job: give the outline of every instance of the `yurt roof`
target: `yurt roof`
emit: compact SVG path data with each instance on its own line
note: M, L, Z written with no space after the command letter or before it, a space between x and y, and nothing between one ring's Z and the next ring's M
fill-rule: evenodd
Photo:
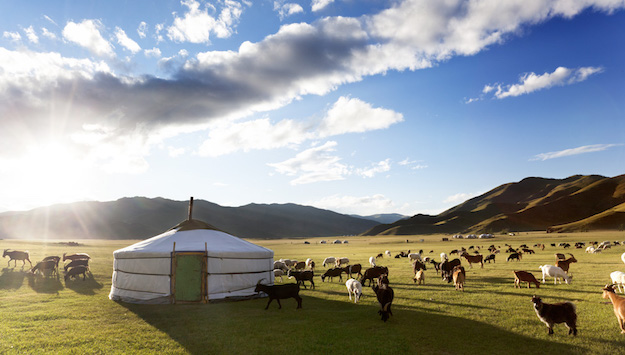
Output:
M175 241L175 252L192 251L202 252L206 250L209 257L240 258L244 259L257 258L273 258L273 251L249 242L224 232L205 222L192 219L188 219L169 230L161 234L115 251L113 257L122 259L133 258L150 258L169 257L174 250Z

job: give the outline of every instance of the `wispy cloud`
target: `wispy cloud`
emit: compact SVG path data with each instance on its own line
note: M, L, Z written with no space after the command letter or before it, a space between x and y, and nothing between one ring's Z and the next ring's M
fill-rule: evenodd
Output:
M116 27L115 31L115 35L117 39L118 44L122 45L125 49L129 50L132 54L139 52L141 49L137 42L128 37L126 33L121 28L117 27Z
M27 37L30 42L35 44L39 43L39 38L34 29L33 26L29 26L29 27L24 29L24 31Z
M353 213L363 215L370 215L380 213L384 213L397 210L397 207L393 201L382 194L375 194L367 196L355 196L337 195L328 196L315 201L309 201L307 204L320 208L332 210L341 213Z
M305 12L302 6L296 3L285 3L282 1L274 1L274 11L277 11L279 16L280 20L295 14Z
M231 36L234 28L238 22L243 10L243 3L235 1L227 1L223 2L223 7L217 16L213 16L209 12L215 12L216 8L212 5L206 4L204 8L200 8L201 3L193 0L182 0L181 4L187 7L187 12L181 17L175 16L172 26L167 28L167 36L172 40L178 42L205 43L210 43L210 34L213 33L219 38L226 38Z
M321 11L322 10L335 1L333 0L312 0L311 4L311 8L313 12Z
M567 149L559 151L538 154L533 158L529 160L533 161L539 160L542 161L569 156L602 151L606 150L610 148L618 146L622 146L624 144L598 144L594 145L588 145L575 148Z
M66 40L77 44L89 50L93 54L100 57L105 57L112 58L116 56L112 46L101 34L100 30L103 26L99 20L84 20L80 23L68 22L63 30L63 35Z
M477 193L458 193L447 197L443 202L443 203L450 204L458 204L463 202L478 195Z

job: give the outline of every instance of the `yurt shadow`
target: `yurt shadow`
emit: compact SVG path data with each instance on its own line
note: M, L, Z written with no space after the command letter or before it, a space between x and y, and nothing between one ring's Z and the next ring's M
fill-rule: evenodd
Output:
M86 278L78 277L75 279L70 279L65 281L65 287L77 293L85 295L95 295L97 290L103 289L103 284L97 281L91 272L88 272Z
M19 289L23 285L23 281L25 277L26 273L23 271L15 271L14 268L3 268L0 277L0 289Z
M28 275L28 284L31 289L36 292L39 293L57 294L64 288L58 276L49 277L45 277L38 275Z
M452 315L408 309L398 306L393 309L393 316L386 323L381 321L377 304L357 304L305 296L302 309L296 309L294 300L283 300L281 310L274 301L268 310L264 310L267 300L263 299L238 302L226 302L208 305L143 305L118 303L184 347L190 354L221 353L272 353L279 354L336 352L339 345L342 353L352 354L369 353L373 354L392 353L441 353L464 354L505 353L542 354L585 353L586 349L580 346L522 335L486 323L457 317ZM561 334L557 340L573 340L574 338ZM535 326L542 331L544 327L538 320Z

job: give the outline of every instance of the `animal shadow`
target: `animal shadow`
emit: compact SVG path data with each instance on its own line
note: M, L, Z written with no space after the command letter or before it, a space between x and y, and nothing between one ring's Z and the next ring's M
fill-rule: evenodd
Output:
M0 289L5 289L14 290L18 289L22 286L24 278L26 273L22 271L17 271L13 268L3 268L0 277Z
M38 275L28 274L28 284L35 292L39 293L58 294L60 290L64 288L59 279L57 275L50 277L46 277Z
M89 270L85 279L81 276L77 276L75 279L71 278L65 281L65 287L83 295L95 295L97 290L102 289L103 284L98 282Z

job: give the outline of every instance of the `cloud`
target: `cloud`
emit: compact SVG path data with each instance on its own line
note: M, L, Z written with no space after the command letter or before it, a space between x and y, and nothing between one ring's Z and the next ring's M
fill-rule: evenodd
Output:
M43 15L44 19L45 19L56 26L58 26L58 24L52 19L48 16L47 15Z
M422 165L420 161L413 161L408 158L407 158L397 163L401 166L405 166L408 167L412 170L419 170L428 168L428 166L424 164L423 163Z
M35 44L39 43L39 38L36 33L33 27L34 26L28 26L30 27L24 29L24 31L27 37L30 42Z
M157 58L161 57L162 54L160 49L155 47L151 48L153 49L148 49L144 50L144 53L146 57L150 57Z
M390 159L386 159L375 164L368 168L364 168L356 169L355 172L357 175L368 178L371 178L380 173L387 172L391 169Z
M7 38L13 42L20 42L22 37L21 36L18 32L14 32L4 31L3 33L3 37L6 38Z
M621 146L624 144L598 144L594 145L588 145L575 148L567 149L559 151L538 154L533 158L529 161L534 161L538 160L543 161L558 158L588 153L595 152L603 151L613 147Z
M327 7L329 5L335 1L333 0L312 0L311 7L312 11L315 12L320 11Z
M42 35L47 38L52 40L56 40L57 38L56 34L53 33L48 30L47 28L43 27L42 28Z
M519 84L507 85L504 86L493 84L486 85L483 91L485 93L492 92L496 86L495 98L502 99L508 97L513 97L531 93L540 90L550 88L554 86L561 86L574 84L585 80L590 76L604 71L599 67L582 67L575 69L571 69L563 67L559 67L552 73L546 73L539 75L532 73L528 73L521 76Z
M296 3L283 3L280 1L274 1L274 11L277 11L279 15L280 20L282 20L287 17L298 13L302 13L305 11L304 10L301 5L300 5Z
M111 44L101 36L100 30L103 26L99 20L84 20L80 23L68 22L63 31L64 38L69 41L77 44L85 48L98 57L104 57L111 58L115 57L115 53Z
M120 28L116 26L115 34L118 44L122 45L125 48L134 54L140 51L142 49L141 48L138 44L138 43L128 37L124 31Z
M239 2L230 0L223 2L224 7L221 10L218 17L211 16L208 11L211 7L207 5L204 9L199 8L201 4L197 1L191 0L184 0L180 3L189 9L182 18L175 16L173 24L167 30L167 34L170 39L177 42L205 43L210 44L210 34L213 33L219 38L226 38L231 36L234 28L238 22L243 10L243 5Z
M142 21L139 25L137 29L137 32L140 38L144 38L148 35L147 34L148 27L146 22Z
M248 151L262 149L266 150L301 144L307 140L320 139L350 133L359 133L387 128L393 124L403 121L403 116L399 113L384 108L374 108L369 104L356 98L340 97L331 107L320 121L310 120L300 122L288 119L282 120L274 124L267 118L237 123L226 122L210 126L209 139L203 143L199 150L199 154L205 156L217 156L232 153L238 151Z
M277 172L289 176L298 176L289 183L292 185L297 185L323 181L343 180L349 173L350 167L340 163L340 158L331 154L335 151L337 143L333 141L329 141L324 144L319 146L315 146L299 153L293 158L277 163L267 164L276 169Z
M456 205L457 204L462 203L478 195L479 194L473 193L457 193L457 194L449 196L443 201L443 203Z
M371 215L381 213L388 213L391 211L395 212L397 209L393 201L382 194L376 194L369 196L355 196L337 195L328 196L315 201L306 202L308 204L320 208L335 211L341 213L346 213L364 215Z

